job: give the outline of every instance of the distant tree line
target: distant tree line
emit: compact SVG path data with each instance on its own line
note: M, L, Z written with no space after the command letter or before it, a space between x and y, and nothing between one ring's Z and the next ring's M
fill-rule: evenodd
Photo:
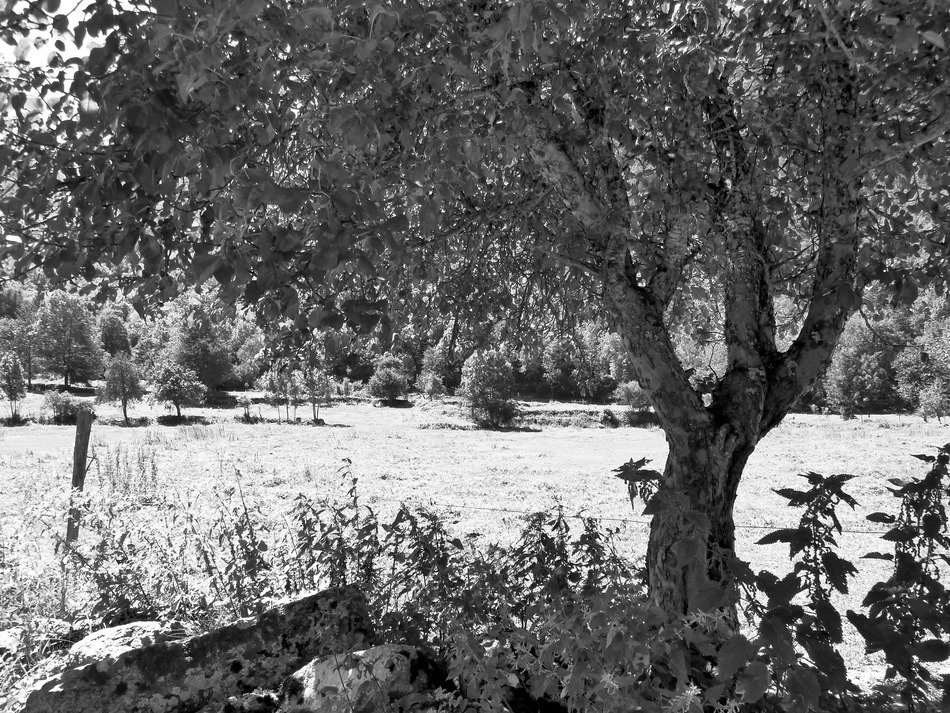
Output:
M389 344L345 329L323 329L294 351L268 350L272 337L249 318L222 315L208 296L189 293L168 304L158 315L143 320L127 303L96 304L80 295L33 285L8 285L0 291L0 387L14 417L19 403L40 374L60 380L65 388L102 379L97 398L120 404L127 419L127 405L144 397L149 382L154 398L176 408L206 402L216 391L255 388L265 392L267 401L289 420L298 407L309 405L314 422L336 383L341 394L366 385L368 395L391 404L413 391L431 397L471 391L472 374L504 373L505 397L599 403L619 402L638 409L647 404L633 376L628 354L618 336L595 319L512 334L501 324L466 324L450 318L436 319L424 327L410 324L396 330ZM895 306L871 289L862 310L850 320L826 377L799 404L799 410L842 413L845 417L865 413L912 413L938 418L950 412L950 306L943 295L924 294L911 306ZM725 353L715 333L679 330L674 346L699 391L708 393L723 368ZM468 387L462 382L466 363L470 362Z

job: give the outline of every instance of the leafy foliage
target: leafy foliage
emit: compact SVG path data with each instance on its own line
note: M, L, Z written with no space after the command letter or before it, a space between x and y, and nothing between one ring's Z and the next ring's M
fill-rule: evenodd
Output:
M116 402L121 403L124 421L128 424L128 405L145 397L146 393L139 370L128 354L119 351L108 360L106 367L104 382L97 394L97 400L103 402Z
M400 400L408 389L408 380L402 370L387 365L377 369L367 384L367 390L370 395L388 404L393 404Z
M52 422L61 425L75 424L79 413L85 411L92 411L92 407L87 400L74 397L67 393L63 393L56 391L51 391L46 396L44 400L45 406L52 412Z
M169 403L175 407L177 417L181 417L181 410L183 406L200 404L204 401L207 391L206 387L195 372L179 364L173 363L167 363L162 365L153 380L154 384L153 395L157 401Z
M18 358L13 352L0 353L0 391L9 403L11 411L10 416L12 420L17 421L19 414L19 403L26 395L26 386Z
M902 680L900 694L903 702L912 709L933 699L934 676L925 664L950 660L950 591L940 575L950 571L950 538L948 534L947 502L950 490L947 486L947 467L950 460L950 443L940 449L936 456L916 455L931 466L924 478L891 478L889 490L900 502L899 515L875 513L867 517L871 522L892 525L882 539L893 544L894 554L870 553L867 557L892 560L895 565L889 579L875 584L864 599L868 614L848 612L848 617L865 639L869 653L882 651L888 664L888 677L899 676ZM950 681L944 679L944 696L950 695Z
M464 363L459 393L465 401L472 417L477 423L493 428L498 428L509 425L517 416L517 407L511 397L513 386L513 373L510 361L500 350L489 349L473 353Z
M71 382L94 380L101 372L102 356L94 321L87 302L80 297L57 290L46 295L38 311L36 328L37 340L36 352L48 370L61 376L67 389Z
M116 309L109 309L100 314L98 324L100 343L102 350L111 357L121 353L130 355L132 351L131 341L125 318Z
M216 324L211 315L199 306L194 306L185 314L174 333L164 357L195 373L207 389L214 389L228 382L232 377L232 367L229 354L227 336L222 328Z
M829 403L843 413L888 413L905 410L905 403L897 389L897 379L894 362L898 352L891 341L885 342L886 336L874 333L859 317L850 321L837 348L830 368L825 378L825 389Z

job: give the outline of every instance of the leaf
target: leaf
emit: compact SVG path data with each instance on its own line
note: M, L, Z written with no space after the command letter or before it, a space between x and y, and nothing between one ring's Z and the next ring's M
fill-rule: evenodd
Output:
M946 50L946 44L943 38L939 33L932 31L926 31L921 33L922 37L932 44L943 50Z
M814 605L816 617L824 630L829 634L833 641L838 642L842 641L843 632L841 615L838 611L831 603L826 600L818 600Z
M243 0L238 5L237 11L239 16L242 20L252 20L257 18L259 14L263 11L267 4L266 0Z
M914 52L918 48L920 36L915 27L909 24L903 24L895 33L893 40L894 47L899 51L908 52Z
M802 536L802 532L798 529L785 528L773 531L762 537L756 544L761 545L767 545L782 542L791 543Z
M742 703L753 703L763 697L771 683L771 676L765 663L759 661L755 661L746 667L737 685L736 690L742 697Z
M827 551L822 554L821 560L829 581L836 590L842 593L848 593L848 577L857 574L857 570L851 562L842 558L832 551Z
M913 645L913 652L921 662L939 662L947 660L950 656L950 643L936 639L930 639Z
M721 681L727 681L748 663L754 652L753 646L744 635L737 634L723 644L719 651L717 679Z
M819 700L822 692L817 676L811 668L800 666L791 671L785 680L787 694L792 703L792 710L804 712L810 710L816 710L819 705Z

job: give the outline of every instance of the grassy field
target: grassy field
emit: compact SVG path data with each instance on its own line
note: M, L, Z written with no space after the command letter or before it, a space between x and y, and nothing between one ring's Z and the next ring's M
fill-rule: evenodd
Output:
M410 408L378 408L368 404L335 405L320 412L327 426L267 423L251 425L238 422L240 409L208 409L191 411L207 420L207 425L128 427L107 424L117 412L99 407L100 419L93 427L92 450L96 458L87 480L90 492L108 487L118 472L183 508L200 508L239 484L247 502L275 520L284 516L297 493L334 496L345 492L339 469L349 459L349 472L358 479L362 500L384 516L403 502L421 505L442 513L460 535L475 532L497 541L511 537L518 514L547 508L559 502L570 512L599 517L620 528L624 552L636 558L645 551L647 525L639 510L632 510L623 484L610 471L631 458L650 458L660 468L667 448L660 429L607 429L596 426L597 407L533 405L535 422L567 422L575 426L530 425L519 431L495 432L468 429L455 404L420 404ZM922 463L910 456L950 441L950 427L912 417L873 417L850 422L828 416L794 415L761 444L748 465L736 509L739 553L757 569L789 570L785 546L758 546L754 544L768 529L793 523L799 517L771 489L801 484L797 474L808 471L855 474L848 490L860 501L859 510L838 513L847 532L840 541L843 554L855 560L867 551L888 549L863 516L875 510L893 510L894 500L886 490L887 477L923 474ZM74 427L33 424L16 428L0 428L0 566L28 568L52 556L53 533L62 528L55 515L65 511L71 466ZM881 562L864 560L850 596L839 601L842 608L856 608L871 583L884 572ZM851 631L844 653L862 681L881 674L876 662L865 660L862 645ZM41 408L40 397L32 395L23 409L28 416ZM142 518L161 516L160 509L141 506ZM157 415L140 406L133 415Z

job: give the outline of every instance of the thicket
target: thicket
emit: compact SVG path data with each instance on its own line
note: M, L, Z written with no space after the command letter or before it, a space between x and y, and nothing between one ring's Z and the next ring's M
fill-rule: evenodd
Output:
M462 377L459 391L474 421L479 424L491 428L499 428L510 425L518 416L517 406L512 397L514 378L512 366L505 354L495 349L487 349L473 353L466 361L462 370Z
M154 458L145 450L100 454L99 488L83 500L83 535L77 545L64 548L65 568L15 570L15 559L0 556L0 571L22 591L44 590L44 612L11 597L0 607L0 622L38 628L43 615L82 615L86 626L109 626L142 619L173 620L194 631L261 611L277 598L332 586L352 585L366 597L383 640L431 647L449 662L451 683L445 697L449 707L464 698L486 710L502 710L518 696L542 699L571 711L736 711L758 706L768 710L927 710L946 689L934 669L950 655L950 600L946 584L950 552L947 528L949 444L934 455L918 456L929 468L923 476L890 480L895 512L868 515L874 527L886 526L881 549L864 557L892 562L892 571L869 589L860 611L846 612L871 652L882 651L889 669L880 694L861 693L849 680L841 650L844 621L833 599L851 588L858 565L837 554L837 539L843 531L836 509L856 505L846 490L850 475L805 474L805 487L777 490L800 515L796 525L766 534L760 544L788 543L791 572L755 572L736 560L737 580L706 592L706 608L671 621L646 597L641 567L618 554L618 530L605 528L595 519L568 515L562 507L524 517L510 545L452 533L439 514L402 506L386 522L360 500L357 481L341 468L348 495L341 501L298 496L285 517L263 512L244 497L239 474L210 510L163 500ZM641 460L617 469L634 498L645 500L651 513L666 507L659 476ZM47 651L28 647L0 664L0 685L22 673ZM692 557L698 544L688 540L676 544L677 557ZM166 513L160 518L142 518L144 506ZM58 540L61 518L52 518L50 534ZM737 632L735 611L744 618ZM698 656L704 666L686 665Z

